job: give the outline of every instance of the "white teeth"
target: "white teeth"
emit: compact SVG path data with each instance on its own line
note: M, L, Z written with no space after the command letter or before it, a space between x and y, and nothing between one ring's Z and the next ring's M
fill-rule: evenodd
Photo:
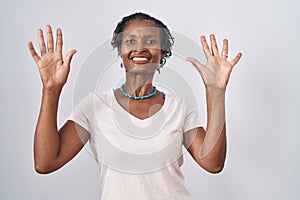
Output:
M136 61L147 61L147 58L143 57L135 57L131 60Z

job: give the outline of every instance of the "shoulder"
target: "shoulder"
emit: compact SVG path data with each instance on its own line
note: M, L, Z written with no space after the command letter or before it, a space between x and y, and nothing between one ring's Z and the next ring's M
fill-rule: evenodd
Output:
M114 94L114 90L112 89L108 90L106 90L99 92L95 92L88 94L91 95L94 99L95 100L102 100L106 101L111 99L112 98Z
M167 102L171 105L176 106L174 105L181 107L185 107L189 104L187 99L185 97L179 96L175 94L169 93L165 93L165 98Z
M87 109L95 106L104 103L110 102L111 99L113 94L113 90L106 90L108 91L103 91L99 92L95 91L96 92L91 92L79 100L79 102L74 104L76 108L77 107Z
M91 92L84 98L88 99L90 101L105 100L103 101L109 100L113 97L114 93L114 90L112 89L108 90L100 91Z

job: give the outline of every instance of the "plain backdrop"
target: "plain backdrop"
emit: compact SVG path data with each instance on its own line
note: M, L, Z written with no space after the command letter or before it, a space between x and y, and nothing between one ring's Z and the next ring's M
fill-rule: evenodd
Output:
M37 68L27 49L27 41L32 40L37 47L36 30L50 23L54 28L62 27L64 35L64 51L75 48L79 51L74 57L68 82L61 95L58 122L60 126L69 115L73 106L73 94L75 83L83 63L96 46L110 38L117 22L124 16L137 11L143 11L160 19L167 24L170 29L184 35L197 43L201 34L216 33L219 44L225 36L230 41L230 59L240 50L244 55L232 73L227 93L228 154L224 171L217 175L211 175L197 166L190 156L186 155L183 170L186 179L185 183L195 200L201 199L218 200L263 200L267 199L278 200L284 199L295 200L300 199L299 187L300 183L299 108L299 84L297 80L300 73L299 59L300 29L299 25L300 11L300 0L271 0L181 1L156 0L148 1L102 1L81 1L77 0L67 1L54 0L50 1L26 0L2 0L0 4L0 55L1 61L0 86L1 104L0 187L0 199L59 200L100 199L99 168L86 149L82 150L77 157L57 172L49 175L39 175L34 171L33 160L33 138L41 97L41 83ZM203 58L203 53L199 50L199 58Z

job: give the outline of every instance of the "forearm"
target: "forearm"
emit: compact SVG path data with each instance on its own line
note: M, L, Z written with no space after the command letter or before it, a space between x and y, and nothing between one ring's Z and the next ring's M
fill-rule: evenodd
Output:
M59 98L61 90L43 90L41 106L36 128L34 140L34 153L35 165L37 170L42 170L46 167L50 165L52 161L56 159L59 151L60 142L57 125L57 114Z
M225 89L208 88L207 86L206 90L207 108L207 122L206 131L203 143L199 150L199 155L200 159L205 159L208 164L215 166L219 166L223 167L226 155L226 131L225 108Z

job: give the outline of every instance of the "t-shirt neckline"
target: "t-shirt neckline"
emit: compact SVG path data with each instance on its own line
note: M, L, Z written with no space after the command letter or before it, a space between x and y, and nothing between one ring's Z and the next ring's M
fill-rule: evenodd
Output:
M167 106L169 103L169 95L165 94L165 98L164 102L162 106L157 112L150 116L144 119L139 118L133 115L122 107L117 100L114 93L115 93L113 89L112 88L111 93L110 91L112 102L111 100L112 106L115 105L116 105L116 109L118 109L118 111L122 112L128 115L133 119L140 122L144 122L155 119L156 118L162 115L167 108Z

